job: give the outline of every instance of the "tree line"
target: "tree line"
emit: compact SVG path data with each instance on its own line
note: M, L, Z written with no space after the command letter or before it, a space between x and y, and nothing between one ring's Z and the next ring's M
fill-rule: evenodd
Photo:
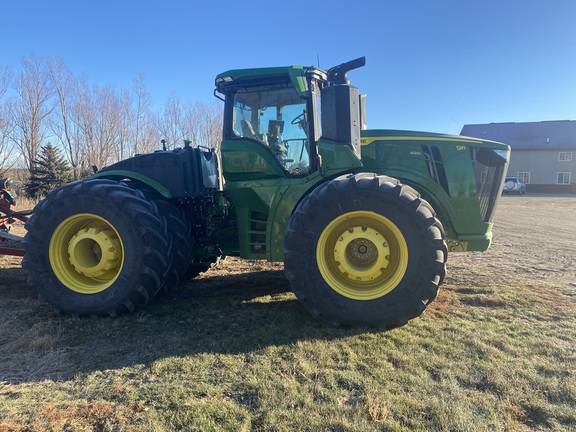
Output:
M169 97L160 110L154 110L151 95L147 88L144 76L139 74L132 82L129 88L109 84L91 83L86 75L75 75L60 57L45 57L34 54L23 59L17 70L0 63L0 173L13 168L23 168L32 178L46 167L41 164L58 157L69 166L70 179L76 180L85 177L92 172L92 165L100 168L139 153L147 153L160 148L160 140L165 140L168 150L183 145L184 140L190 141L192 146L203 146L218 149L221 138L222 106L216 103L186 102L175 96Z

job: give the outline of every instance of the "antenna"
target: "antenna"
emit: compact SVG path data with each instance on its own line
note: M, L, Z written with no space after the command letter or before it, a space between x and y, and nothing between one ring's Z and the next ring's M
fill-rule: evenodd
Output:
M317 54L317 65L318 69L320 69L319 54Z

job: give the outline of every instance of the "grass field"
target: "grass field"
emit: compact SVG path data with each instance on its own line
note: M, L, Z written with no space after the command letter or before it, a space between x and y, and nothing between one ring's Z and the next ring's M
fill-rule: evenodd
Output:
M19 258L4 257L0 271L0 431L254 431L481 431L576 430L576 197L504 197L497 214L493 247L486 253L452 254L449 259L449 273L438 298L421 318L411 321L407 326L387 332L331 328L309 316L289 290L281 265L232 259L138 313L116 319L88 320L53 315L46 304L37 302L35 293L27 287Z

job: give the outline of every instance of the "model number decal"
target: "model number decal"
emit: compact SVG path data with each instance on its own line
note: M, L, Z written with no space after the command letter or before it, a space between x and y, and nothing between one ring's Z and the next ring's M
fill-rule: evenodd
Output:
M408 154L412 155L419 156L421 155L421 152L415 151L412 151Z
M456 146L456 150L459 151L463 151L467 149L467 147L462 145L458 145L460 146Z

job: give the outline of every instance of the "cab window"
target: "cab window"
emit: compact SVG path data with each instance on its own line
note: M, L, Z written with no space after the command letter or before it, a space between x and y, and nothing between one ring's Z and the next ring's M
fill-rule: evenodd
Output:
M281 83L272 86L241 88L236 91L233 100L233 132L236 137L255 140L270 149L283 169L292 175L299 175L306 174L310 167L307 108L305 99L301 99L293 87L288 83Z

